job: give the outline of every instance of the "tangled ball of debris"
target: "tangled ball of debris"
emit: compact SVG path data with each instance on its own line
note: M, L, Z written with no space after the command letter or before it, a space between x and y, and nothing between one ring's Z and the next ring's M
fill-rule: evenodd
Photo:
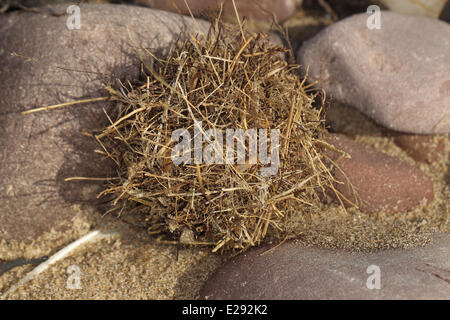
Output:
M305 78L299 77L299 65L289 65L284 58L285 48L270 43L266 34L245 35L244 30L216 23L206 36L197 35L174 46L165 60L150 55L152 63L145 63L145 80L135 84L108 89L113 100L117 101L119 112L97 138L108 156L116 163L118 175L102 193L115 195L114 205L144 215L149 233L158 234L186 243L213 246L213 251L226 252L240 252L264 242L279 240L294 236L288 227L293 216L316 210L322 193L333 188L334 179L327 168L324 148L331 148L322 138L325 131L323 106L315 109L312 105L319 92L305 83Z

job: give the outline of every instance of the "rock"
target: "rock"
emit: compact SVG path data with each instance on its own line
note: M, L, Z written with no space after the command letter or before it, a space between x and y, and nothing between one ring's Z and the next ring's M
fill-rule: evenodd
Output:
M57 110L21 115L21 111L37 107L88 98L105 96L103 84L126 78L136 79L139 73L138 47L147 48L158 54L163 54L170 44L179 37L180 31L184 28L182 19L175 14L130 6L102 4L81 4L80 8L81 18L81 29L69 30L66 24L68 16L56 16L29 12L0 15L0 85L3 89L0 100L0 238L5 240L30 241L72 219L76 213L70 205L92 203L102 182L64 182L65 178L74 176L93 177L106 177L112 165L99 161L103 158L93 152L99 147L92 138L88 137L81 131L96 129L105 117L102 109L112 106L107 103L92 103L67 107ZM197 32L206 29L207 24L203 22L194 23L191 19L185 19L186 26ZM51 6L52 12L61 13L66 12L67 5Z
M422 162L431 163L437 161L440 157L445 156L445 136L439 135L413 135L409 134L393 133L393 137L394 143L407 152L409 156L410 156L417 161Z
M301 5L303 0L235 0L236 7L238 11L240 18L249 17L259 20L272 20L272 13L276 16L278 21L283 21L293 14ZM219 11L221 3L224 3L224 14L235 16L235 12L231 0L188 0L187 2L193 14L197 16ZM189 11L185 3L185 0L175 0L171 1L163 0L134 0L135 3L157 9L175 12L179 12L185 15L189 15Z
M448 0L436 0L432 1L422 0L408 0L404 1L392 0L380 0L385 6L391 10L399 13L412 15L425 16L436 18L439 17L444 7Z
M381 29L368 29L367 24L368 14L356 15L338 22L328 27L316 36L303 44L297 55L298 62L305 67L309 66L309 77L311 81L317 80L332 98L356 108L387 128L402 132L424 134L450 132L450 48L450 25L444 22L424 17L407 16L387 11L381 11Z
M433 186L429 178L420 170L405 162L365 146L342 135L329 135L328 142L332 144L339 149L348 153L352 159L339 158L336 162L340 169L344 172L348 179L347 180L340 170L334 169L333 174L337 180L346 184L336 184L336 188L349 200L359 205L362 211L369 212L373 212L383 210L390 212L396 212L405 211L413 208L419 204L424 198L428 201L432 201L434 197ZM351 182L357 191L361 201L356 198L348 182L347 181ZM337 159L339 155L333 152L332 158Z
M306 247L295 241L287 242L268 252L270 246L254 249L229 261L217 270L200 291L200 298L216 300L226 299L233 300L312 299L450 299L450 236L446 234L435 234L434 243L428 246L404 250L399 249L380 251L373 253L352 253L344 251L311 247ZM379 283L375 278L379 274Z

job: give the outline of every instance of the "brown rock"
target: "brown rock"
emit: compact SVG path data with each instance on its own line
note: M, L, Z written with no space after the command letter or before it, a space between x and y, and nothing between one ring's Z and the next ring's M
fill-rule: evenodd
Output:
M303 0L235 0L236 7L239 13L241 19L246 16L254 18L258 20L271 20L274 13L278 20L279 21L283 21L293 14L301 4ZM188 0L187 2L193 14L196 16L203 14L219 11L222 2L224 5L224 14L235 16L234 8L231 0ZM189 15L189 11L184 0L134 0L135 3L157 9L175 12L179 12L185 15Z
M407 152L409 156L418 161L423 162L431 163L436 161L445 154L445 141L446 137L439 135L413 135L409 134L393 133L393 139L396 144Z
M429 178L421 171L405 162L365 146L342 135L329 135L328 142L332 144L339 149L348 153L352 159L339 158L336 162L345 175L338 169L333 169L333 174L337 180L346 184L337 184L336 187L345 197L354 203L357 203L363 211L370 212L385 210L392 212L406 211L416 206L424 199L430 201L434 199L433 190L433 186ZM358 201L353 192L348 181L351 182L357 191L361 201ZM336 159L339 155L333 152L333 157Z
M66 25L67 16L55 16L29 12L0 15L0 87L2 91L0 98L0 240L31 240L71 219L76 212L69 206L74 203L91 203L96 196L100 183L64 183L65 178L74 176L95 177L106 177L112 166L104 164L94 152L98 145L82 133L83 129L90 130L98 127L105 118L102 109L111 106L105 103L93 103L68 107L58 110L22 115L21 111L37 107L88 98L104 96L103 84L126 78L136 78L140 72L136 46L149 49L161 55L178 36L183 28L183 20L175 14L130 6L82 4L81 9L81 29L69 30ZM191 19L186 19L187 28L206 27L205 23L194 24ZM50 8L57 13L66 11L66 4Z
M303 246L295 241L288 242L268 252L270 247L257 248L233 259L217 270L200 291L200 298L213 300L230 299L247 300L282 299L290 300L297 299L450 299L450 236L446 234L435 234L433 245L406 250L398 249L381 251L374 253L352 253L344 251ZM379 270L379 289L374 278Z

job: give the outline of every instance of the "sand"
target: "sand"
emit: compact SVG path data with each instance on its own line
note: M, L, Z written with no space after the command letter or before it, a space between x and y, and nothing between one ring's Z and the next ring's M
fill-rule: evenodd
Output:
M116 234L79 247L71 256L53 265L47 270L5 298L12 299L196 299L201 286L208 277L223 261L222 257L212 254L208 250L199 248L179 247L158 243L157 239L151 238L143 231L117 220L106 223L108 230L115 230ZM0 276L0 294L4 292L35 267L28 265L15 268ZM73 265L80 269L80 288L73 288L71 278ZM34 252L42 254L48 246L44 245L45 239L39 247L35 244ZM69 233L58 234L58 239L66 239L68 244L72 238ZM29 249L27 256L33 256ZM77 230L75 224L71 230ZM30 249L33 245L23 247ZM89 231L84 228L85 234ZM55 247L51 252L57 251Z

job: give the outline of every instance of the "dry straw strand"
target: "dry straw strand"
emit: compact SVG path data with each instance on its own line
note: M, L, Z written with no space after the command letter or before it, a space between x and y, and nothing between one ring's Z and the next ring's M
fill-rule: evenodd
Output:
M319 208L321 194L333 188L334 179L324 164L327 160L323 152L331 147L322 141L325 130L323 109L313 107L317 92L300 77L298 66L288 64L283 57L287 50L280 46L271 44L264 34L245 35L245 24L240 22L238 28L220 23L217 18L207 35L196 35L183 42L179 41L164 60L151 56L152 64L144 64L149 74L126 90L109 87L110 99L116 101L118 106L116 114L109 114L110 125L96 136L103 149L103 154L113 159L117 166L118 175L100 195L115 194L114 205L124 207L145 217L151 234L163 233L169 243L185 234L192 234L191 244L213 245L213 251L238 253L261 243L287 239L290 224L296 215L310 214ZM267 177L261 175L260 170L264 165L259 160L254 164L247 158L245 163L200 163L175 165L170 158L176 142L170 140L172 131L183 128L189 131L199 128L205 145L212 144L214 139L205 132L223 132L227 129L280 129L280 166L277 174ZM249 141L235 141L243 145L247 155L251 147Z

